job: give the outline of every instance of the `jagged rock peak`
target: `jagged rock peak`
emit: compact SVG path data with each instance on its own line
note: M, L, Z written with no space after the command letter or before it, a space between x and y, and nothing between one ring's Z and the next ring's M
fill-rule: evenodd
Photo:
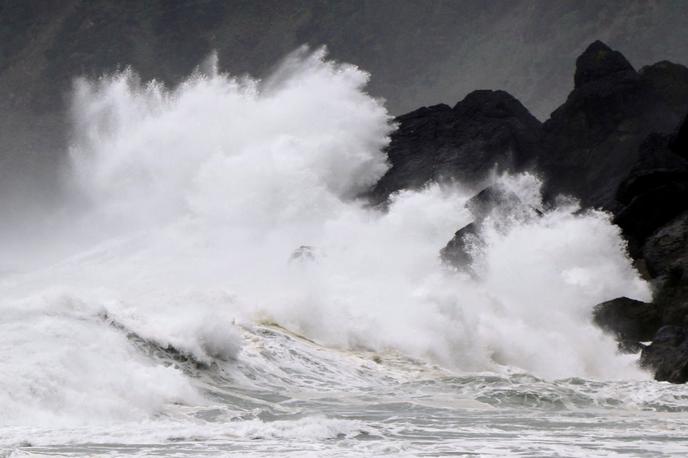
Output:
M494 171L521 171L533 166L536 157L540 156L542 125L519 101L505 91L479 90L469 94L452 108L443 104L422 108L396 118L398 128L392 135L387 151L391 167L369 194L370 202L376 205L386 201L390 194L402 189L416 189L431 181L457 181L466 186L478 186Z
M611 49L605 44L598 40L589 45L587 49L578 58L576 62L576 70L574 78L575 88L579 88L586 84L602 79L610 75L627 72L635 75L635 70L625 57L619 52Z
M485 116L496 118L516 116L522 116L529 119L535 119L523 104L513 96L507 92L502 90L475 90L467 95L464 99L458 102L453 109L457 115L472 114L480 113Z

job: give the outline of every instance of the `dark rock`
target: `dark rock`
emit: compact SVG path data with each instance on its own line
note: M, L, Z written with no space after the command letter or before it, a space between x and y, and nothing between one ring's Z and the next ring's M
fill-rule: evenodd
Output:
M625 237L629 243L629 252L633 258L637 258L642 251L646 238L655 230L660 227L678 213L685 209L685 203L684 199L688 199L688 186L683 183L670 183L653 188L633 199L629 205L621 210L613 221L622 228Z
M684 158L688 159L688 115L686 115L685 119L677 131L674 137L671 142L670 147L672 151Z
M631 65L620 52L612 50L605 44L598 40L589 45L585 52L576 60L576 69L574 77L574 83L576 88L608 78L616 78L618 75L627 76L623 74L634 75L635 71Z
M603 329L613 334L622 342L639 342L651 340L661 325L661 315L656 305L624 297L621 297L596 305L593 312L593 321Z
M643 256L649 273L653 278L654 300L661 307L663 324L688 326L688 212L685 212L657 231L649 237L643 248Z
M617 212L614 222L620 226L629 244L629 252L634 259L640 257L647 237L677 216L688 209L688 162L669 148L674 136L661 134L650 134L640 147L639 158L627 177L620 183L616 198L623 207Z
M668 381L672 383L683 383L688 382L688 328L677 326L664 326L658 330L653 339L652 344L643 349L641 355L641 366L655 371L655 379L659 381Z
M634 198L648 190L662 185L669 181L686 181L688 177L688 161L673 152L669 147L672 136L654 133L649 135L640 147L638 159L628 177L620 185L616 197L617 201L623 204L629 204Z
M577 61L575 87L564 104L552 113L551 117L543 125L544 137L547 153L540 161L540 168L547 177L547 193L549 197L562 193L578 197L584 206L600 207L617 212L621 205L615 198L620 183L626 178L638 159L640 145L651 132L671 132L679 122L688 107L688 71L685 67L667 62L644 68L642 72L636 72L623 56L600 42L594 42Z
M390 194L398 190L418 188L431 181L458 181L465 185L480 185L495 168L499 170L520 171L532 165L540 151L541 139L541 125L519 101L504 91L480 90L470 94L453 108L443 105L423 108L396 118L399 128L393 133L387 151L391 167L373 189L370 196L373 203L384 202Z
M393 134L387 151L391 167L368 195L374 204L384 202L390 194L398 190L418 188L432 181L455 180L469 186L480 186L492 170L520 171L534 167L547 178L545 193L550 200L563 193L578 198L584 207L599 207L616 212L629 203L616 201L617 189L638 162L640 146L652 132L670 133L688 112L688 68L665 61L645 67L637 73L622 54L597 41L590 45L577 60L574 88L563 105L553 112L549 120L541 125L521 103L506 92L481 90L470 94L453 108L443 105L422 108L397 118L398 128ZM655 174L650 179L659 181L661 175ZM676 148L680 149L683 142L676 140ZM676 135L681 140L688 134Z
M522 204L521 200L515 193L501 189L500 187L494 185L486 188L481 191L466 202L466 207L474 218L477 223L481 222L496 208L500 208L505 209L518 207Z
M685 66L667 61L661 61L654 64L646 66L640 69L639 73L643 81L653 94L654 93L661 101L661 102L680 118L688 112L688 106L684 103L688 98L688 87L685 83L688 79L688 70Z
M446 263L455 267L468 270L473 260L471 253L471 245L480 243L477 233L477 227L476 223L470 223L457 231L452 238L440 252L441 259Z
M656 296L656 301L662 306L662 320L665 325L688 326L688 303L685 301L688 296L688 288L685 282L682 282L676 286L663 285L660 291Z
M467 201L465 205L473 217L473 222L458 230L454 236L440 252L442 260L449 264L463 269L469 267L473 259L471 253L476 247L480 247L481 243L479 232L484 222L489 216L493 216L499 220L524 219L534 215L541 215L541 210L525 205L522 201L514 192L504 189L498 185L493 185L484 189Z
M639 353L646 347L643 343L631 340L619 340L617 348L620 353L629 354L635 354Z
M677 217L668 224L661 228L648 239L644 246L642 255L645 260L648 271L654 277L670 275L673 271L676 278L676 271L688 272L688 211Z
M513 193L505 192L495 185L485 188L466 202L465 207L471 214L473 218L473 222L463 227L456 232L454 236L440 252L440 255L443 261L456 267L470 270L468 268L473 260L470 249L480 245L478 233L483 221L489 216L492 211L498 207L513 206L520 204L520 199Z
M678 346L688 337L688 329L678 326L664 326L657 331L651 342L661 345Z

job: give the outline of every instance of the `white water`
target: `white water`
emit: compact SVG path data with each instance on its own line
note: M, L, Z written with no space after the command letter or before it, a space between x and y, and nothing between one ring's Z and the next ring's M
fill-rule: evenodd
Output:
M73 108L74 130L71 162L65 173L72 192L63 226L46 245L68 246L72 254L55 263L0 277L0 444L21 453L64 453L64 445L87 455L104 451L77 444L110 443L126 447L115 454L148 453L125 444L185 442L245 453L242 438L266 440L263 454L289 453L292 440L307 441L295 450L337 454L326 441L343 438L364 454L417 452L402 439L401 424L417 422L449 407L455 427L463 422L460 411L505 406L519 413L541 406L684 410L686 390L656 384L636 367L636 355L618 355L615 343L589 322L592 305L622 295L647 300L651 294L626 257L619 231L602 212L577 213L574 204L542 209L538 181L533 175L495 177L499 185L517 193L525 204L516 218L487 218L471 275L443 266L437 254L457 229L472 219L462 205L472 193L459 187L432 186L395 195L387 212L369 208L360 196L387 170L383 148L393 127L383 104L364 93L368 75L355 67L327 61L323 51L300 50L288 57L271 78L261 82L218 74L213 58L175 90L139 81L132 71L76 84ZM390 402L410 403L431 411L381 423L374 413L381 409L404 416ZM465 443L447 435L447 442L477 448L480 427ZM370 447L355 441L362 433L386 438ZM509 442L484 453L518 449L520 443ZM284 328L309 340L291 338ZM388 407L374 407L369 396ZM529 208L545 210L541 218ZM510 412L502 420L512 425Z

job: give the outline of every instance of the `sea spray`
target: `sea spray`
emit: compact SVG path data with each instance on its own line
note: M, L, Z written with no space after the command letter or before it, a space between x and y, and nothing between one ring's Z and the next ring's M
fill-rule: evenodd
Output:
M5 279L0 287L3 314L2 347L38 357L1 359L4 390L2 409L10 408L15 422L33 421L36 415L65 416L75 420L138 418L142 411L155 416L172 403L197 405L202 399L182 370L146 357L137 341L168 349L206 365L242 364L240 326L249 327L258 322L272 322L325 346L348 351L396 352L458 372L527 372L540 377L628 378L642 376L631 357L618 355L613 341L589 322L593 304L622 294L647 300L649 292L629 263L618 231L603 212L578 213L570 204L508 222L494 220L484 225L471 276L448 267L439 259L439 249L472 217L463 206L470 194L456 186L433 184L395 194L386 210L371 208L359 197L387 170L384 148L394 125L381 102L364 93L368 75L356 67L327 61L324 50L293 53L268 80L237 79L206 67L175 88L140 81L132 70L76 84L73 107L74 131L68 180L74 194L69 225L61 232L79 252L56 264ZM540 206L539 181L529 174L498 179L518 194L525 205ZM59 301L49 292L57 290L84 307L61 316ZM90 409L64 409L78 390L91 400ZM309 254L294 263L294 253L307 246ZM21 408L10 399L33 400ZM35 390L50 378L50 390ZM83 364L73 365L75 350Z

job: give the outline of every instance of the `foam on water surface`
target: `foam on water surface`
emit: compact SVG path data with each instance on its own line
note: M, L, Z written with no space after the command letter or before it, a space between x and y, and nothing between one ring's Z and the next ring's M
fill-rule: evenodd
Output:
M617 354L616 343L589 322L592 305L622 295L648 300L651 292L632 267L618 230L604 212L580 212L573 202L547 209L541 204L539 179L531 174L495 177L496 185L520 196L522 208L511 218L488 217L483 224L470 274L444 265L437 254L458 229L472 220L463 205L475 190L436 184L395 194L386 210L371 208L360 197L389 167L383 151L394 125L382 102L365 94L368 75L356 67L327 60L323 50L292 53L268 80L238 79L218 72L212 59L176 89L140 81L132 70L75 85L71 159L64 175L71 197L56 214L50 240L27 241L25 259L17 260L0 279L0 442L10 455L254 454L259 455L439 455L450 453L577 455L686 451L678 429L684 426L685 389L652 382L636 365L637 356ZM37 249L56 254L50 263L30 262Z

